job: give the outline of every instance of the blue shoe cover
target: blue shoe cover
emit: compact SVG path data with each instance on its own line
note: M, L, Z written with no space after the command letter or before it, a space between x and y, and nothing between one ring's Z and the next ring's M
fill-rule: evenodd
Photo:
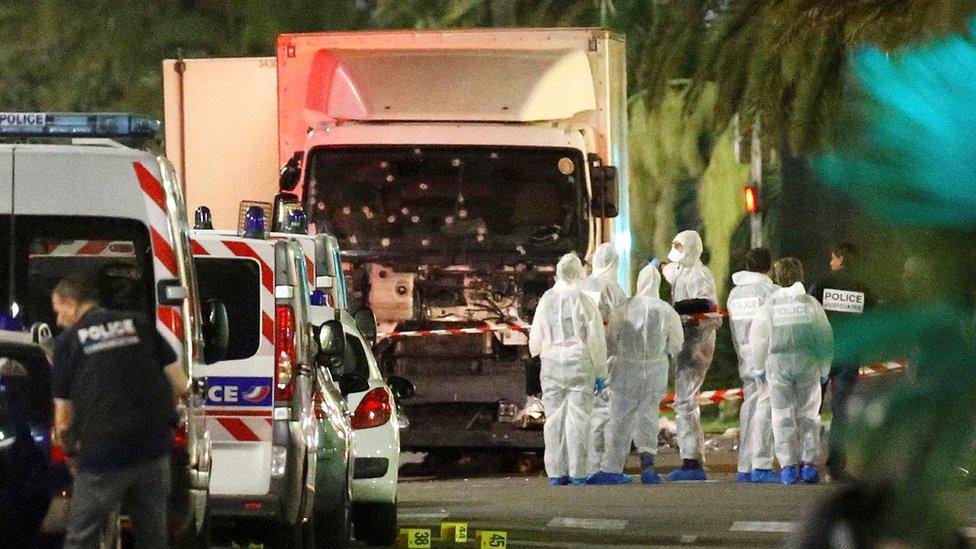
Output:
M750 475L750 480L752 483L779 484L782 482L781 475L769 469L754 469Z
M570 480L570 484L574 486L581 486L586 484L587 482L587 478L583 477L581 478L571 478Z
M780 475L780 480L782 484L791 485L796 484L799 480L799 472L796 466L791 466L782 469Z
M633 479L627 475L620 473L605 473L604 481L603 484L610 485L618 485L629 484L633 482Z
M586 485L601 485L606 484L606 480L608 473L603 471L599 471L586 479Z
M818 471L815 465L805 465L802 469L800 475L802 482L806 484L820 484L820 476Z
M654 454L648 453L640 453L641 470L646 470L654 467L654 461L655 457Z
M707 480L707 476L705 470L701 468L697 469L681 469L673 471L667 475L668 482L697 481L703 481Z
M641 483L646 485L661 484L662 480L659 474L656 471L650 470L648 471L644 471L641 475Z
M569 485L570 481L569 477L563 476L565 477L549 477L549 486L558 486Z
M739 483L749 483L753 482L751 477L752 475L751 473L743 472L738 472L737 474L736 481Z

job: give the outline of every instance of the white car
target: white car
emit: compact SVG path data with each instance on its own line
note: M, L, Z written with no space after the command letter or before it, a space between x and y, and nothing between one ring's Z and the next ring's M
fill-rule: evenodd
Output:
M353 441L354 467L352 486L353 507L352 514L356 539L371 545L394 545L398 534L397 515L397 485L400 447L399 422L395 398L412 397L413 385L404 378L392 377L388 380L393 388L384 381L371 349L376 330L372 313L368 308L357 311L355 315L325 306L312 306L310 314L313 323L339 318L346 334L345 355L341 363L329 367L352 414L350 420L354 433Z

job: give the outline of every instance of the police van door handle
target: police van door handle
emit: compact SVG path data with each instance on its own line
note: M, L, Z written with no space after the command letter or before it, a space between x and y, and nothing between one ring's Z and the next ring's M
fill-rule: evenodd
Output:
M207 377L194 377L190 383L191 387L191 392L197 395L201 395L205 394L207 386Z

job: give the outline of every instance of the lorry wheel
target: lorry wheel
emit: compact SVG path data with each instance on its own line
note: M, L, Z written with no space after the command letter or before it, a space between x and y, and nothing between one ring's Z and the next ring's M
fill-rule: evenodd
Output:
M315 547L323 549L334 548L344 548L348 546L350 538L351 502L347 495L341 504L334 510L328 513L315 513L313 523L315 542Z
M357 540L369 545L386 546L391 546L395 544L398 536L397 503L388 503L357 504L354 508L353 520L355 525L355 536Z

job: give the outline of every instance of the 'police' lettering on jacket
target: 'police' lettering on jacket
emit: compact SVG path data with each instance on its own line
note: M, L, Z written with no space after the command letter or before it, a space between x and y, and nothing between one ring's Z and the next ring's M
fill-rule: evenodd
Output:
M865 297L864 293L859 292L827 288L823 292L823 306L826 311L840 312L860 314L864 312Z
M793 302L773 306L773 326L778 327L792 325L813 323L814 318L812 308L809 304Z
M85 354L91 354L97 352L136 344L140 342L133 319L125 319L101 324L95 324L86 328L79 329L77 333Z

